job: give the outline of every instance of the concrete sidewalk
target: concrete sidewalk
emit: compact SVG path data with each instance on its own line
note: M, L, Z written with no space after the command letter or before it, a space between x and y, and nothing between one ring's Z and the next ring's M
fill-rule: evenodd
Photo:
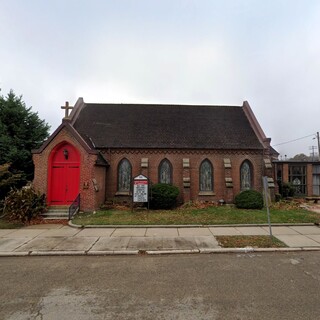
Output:
M118 254L132 254L145 253L152 254L175 253L196 253L231 252L312 250L320 250L320 228L314 225L294 226L272 226L273 235L286 244L288 248L273 249L241 248L229 249L220 247L215 236L226 235L269 235L269 229L265 226L247 226L227 227L223 226L201 227L165 227L105 228L76 228L55 224L29 226L19 229L0 229L0 256L52 255L95 255Z

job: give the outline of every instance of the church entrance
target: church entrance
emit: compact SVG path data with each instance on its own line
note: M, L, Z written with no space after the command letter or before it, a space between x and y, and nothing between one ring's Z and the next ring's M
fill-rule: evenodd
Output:
M49 163L48 195L48 205L68 205L73 202L79 193L80 175L80 157L78 152L75 147L68 143L62 143L55 148L51 153Z

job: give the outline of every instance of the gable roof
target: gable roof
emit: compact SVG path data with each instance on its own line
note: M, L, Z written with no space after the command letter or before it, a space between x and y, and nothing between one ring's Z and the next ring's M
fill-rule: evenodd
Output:
M83 102L71 115L70 120L73 126L87 143L96 149L107 148L162 148L169 149L173 148L190 149L263 149L263 146L252 127L249 120L241 106L180 105L131 104L99 104Z
M98 151L93 149L90 144L88 144L69 122L70 121L63 121L60 126L56 129L44 143L37 149L32 150L32 154L42 153L55 137L64 129L70 133L79 143L88 153L94 154L98 154Z

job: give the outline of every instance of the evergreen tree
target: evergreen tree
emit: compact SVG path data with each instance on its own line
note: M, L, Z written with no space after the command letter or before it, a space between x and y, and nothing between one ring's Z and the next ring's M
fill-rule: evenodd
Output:
M34 169L31 150L38 148L49 135L49 126L45 121L40 119L37 113L32 111L31 108L27 108L21 96L19 97L11 90L6 97L0 96L0 165L6 164L10 164L9 171L14 174L21 174L21 180L33 180Z
M16 187L17 188L25 184L27 180L23 178L23 174L19 173L14 174L8 170L10 166L9 164L2 164L4 165L0 165L0 200L2 200L8 193L11 189L12 188Z

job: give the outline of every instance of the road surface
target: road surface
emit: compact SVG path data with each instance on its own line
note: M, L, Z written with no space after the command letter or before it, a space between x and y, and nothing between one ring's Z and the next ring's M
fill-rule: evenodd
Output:
M229 254L150 256L91 256L59 257L0 257L0 319L19 320L34 319L38 320L107 319L223 319L320 319L320 252L297 252L293 253Z

